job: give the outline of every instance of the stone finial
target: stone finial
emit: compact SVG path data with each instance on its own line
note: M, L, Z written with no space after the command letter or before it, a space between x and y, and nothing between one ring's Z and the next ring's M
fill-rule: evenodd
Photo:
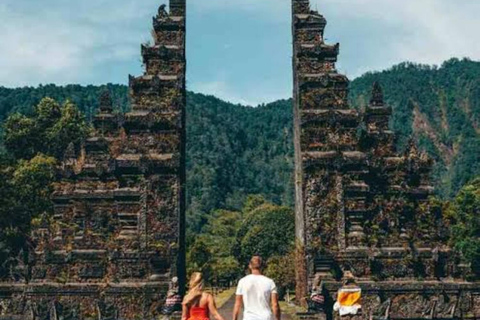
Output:
M425 151L419 149L417 144L414 138L411 138L405 151L404 156L407 162L409 172L417 172L420 168L427 169L431 167L432 163L431 159Z
M371 98L370 103L371 105L375 106L379 106L384 104L384 99L383 90L381 86L378 81L375 81L373 85Z
M76 157L75 147L72 141L67 147L64 153L64 161L67 162L72 160L76 158Z
M416 142L414 138L410 138L408 142L408 146L405 151L405 156L410 159L418 159L420 155Z
M113 111L113 102L109 90L105 90L100 94L99 101L99 107L101 112L105 113L109 113Z

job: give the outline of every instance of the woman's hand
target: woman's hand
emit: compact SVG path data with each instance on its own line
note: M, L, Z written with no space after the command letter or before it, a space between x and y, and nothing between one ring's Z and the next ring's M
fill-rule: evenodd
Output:
M224 320L224 319L218 311L216 305L213 295L209 294L208 299L208 308L211 315L217 320Z
M186 304L182 303L182 320L188 320L188 314L189 314L188 310L188 306Z

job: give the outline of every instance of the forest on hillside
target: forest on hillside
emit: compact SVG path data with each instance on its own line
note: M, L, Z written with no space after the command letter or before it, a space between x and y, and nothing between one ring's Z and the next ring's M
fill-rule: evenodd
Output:
M187 139L188 203L193 212L207 213L218 208L238 208L248 194L262 194L271 201L289 206L293 206L293 187L292 174L293 168L292 123L293 119L291 101L282 100L253 108L229 103L213 97L189 92L187 98ZM350 99L352 106L360 109L368 103L372 83L377 80L382 84L387 102L394 110L391 126L398 135L398 145L401 150L411 135L415 136L418 144L436 160L433 177L438 194L444 198L452 197L463 185L480 173L480 61L451 59L439 67L406 63L401 64L384 71L368 73L352 81L350 87ZM90 120L98 106L98 96L106 89L111 92L116 110L123 111L128 109L128 91L126 86L109 84L102 86L89 86L69 85L63 87L52 85L11 89L0 87L0 122L12 113L31 114L34 106L44 97L51 97L60 102L70 99Z
M386 101L394 110L392 122L392 127L399 137L398 145L402 149L409 136L414 136L420 147L428 152L436 161L433 176L437 193L444 198L450 198L466 183L474 177L480 175L480 62L468 60L452 59L443 63L440 67L407 63L402 63L382 72L368 73L354 80L350 88L350 100L353 106L361 109L369 101L371 84L375 81L379 81L384 88Z
M211 96L187 92L187 202L188 238L191 267L234 278L236 272L240 272L244 258L254 252L263 252L264 256L275 261L275 266L285 266L268 272L282 277L285 288L291 285L291 270L288 266L293 242L293 207L294 201L293 164L292 100L281 100L269 104L252 107L232 104ZM369 102L372 83L377 80L383 85L386 101L394 110L391 126L398 136L397 146L401 150L412 135L418 144L436 160L433 177L438 196L443 199L447 222L453 225L452 243L475 263L480 263L479 222L475 215L480 203L480 183L473 179L480 175L480 62L452 59L438 67L404 63L381 72L369 73L352 81L350 87L350 100L353 107L361 109ZM98 98L106 89L111 93L115 110L121 112L129 109L127 86L109 84L104 86L48 85L12 89L0 87L0 121L6 123L0 132L2 138L0 160L0 190L4 196L0 200L0 230L11 230L0 235L0 258L13 247L21 247L24 240L21 235L26 234L40 212L48 212L49 185L54 178L52 167L62 158L63 148L71 142L78 146L89 131L89 123L98 108ZM267 228L276 218L280 224L291 226L287 236L277 235ZM285 241L279 243L277 237Z

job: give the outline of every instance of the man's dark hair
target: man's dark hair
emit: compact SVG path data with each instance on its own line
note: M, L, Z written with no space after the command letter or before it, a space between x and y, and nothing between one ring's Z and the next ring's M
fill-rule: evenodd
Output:
M258 255L254 255L250 260L250 261L249 265L251 269L257 270L261 270L263 267L263 261L262 257Z

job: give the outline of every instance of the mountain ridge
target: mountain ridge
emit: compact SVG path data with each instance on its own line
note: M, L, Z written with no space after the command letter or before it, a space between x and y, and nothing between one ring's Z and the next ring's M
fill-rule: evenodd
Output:
M229 103L211 95L187 92L187 202L194 229L199 228L204 222L209 212L217 208L239 209L247 194L263 194L271 201L293 207L293 114L291 100L280 100L255 107ZM357 109L363 109L368 103L373 82L379 81L384 89L386 103L394 109L390 127L398 134L398 146L401 150L411 136L415 137L421 149L425 150L437 161L432 176L440 196L450 197L472 178L480 174L480 62L468 60L450 59L440 66L429 66L411 63L403 63L380 72L370 72L350 82L350 104ZM46 96L59 100L71 99L91 119L98 105L98 97L105 89L110 90L117 112L128 110L128 88L123 85L108 84L101 86L69 85L65 86L45 85L37 87L9 88L0 87L0 121L13 112L30 113L33 106Z

